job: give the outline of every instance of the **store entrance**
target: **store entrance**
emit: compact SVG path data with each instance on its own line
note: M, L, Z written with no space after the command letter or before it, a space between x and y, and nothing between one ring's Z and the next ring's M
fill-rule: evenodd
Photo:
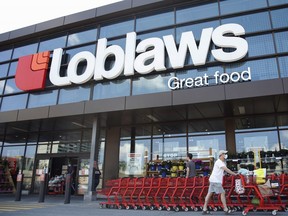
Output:
M88 155L84 156L72 156L64 155L60 156L60 155L55 156L47 155L37 155L36 158L36 164L34 178L34 186L33 193L39 193L40 187L40 174L46 174L46 189L47 195L64 195L65 191L65 186L66 176L68 173L71 174L72 179L71 180L71 195L79 195L83 194L83 180L83 175L81 175L81 165L85 160L86 164L89 162ZM87 177L87 187L88 185L88 175Z

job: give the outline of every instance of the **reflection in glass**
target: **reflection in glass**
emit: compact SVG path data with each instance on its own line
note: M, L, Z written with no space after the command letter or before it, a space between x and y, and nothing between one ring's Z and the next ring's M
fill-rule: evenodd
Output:
M1 49L0 54L0 62L8 60L10 60L12 52L12 49L8 49L10 50L4 50L2 51Z
M280 133L280 137L281 149L288 149L288 130L280 130L279 135Z
M26 144L27 134L22 132L22 133L23 134L19 133L21 129L22 128L12 127L14 129L18 131L19 134L14 134L8 135L8 133L5 137L4 143L4 147L6 144L7 146L10 145L24 145Z
M132 95L137 95L144 94L161 92L170 91L170 90L167 83L168 83L168 81L173 75L173 73L169 73L167 74L155 75L151 75L144 77L134 78L132 82L133 87L132 88L133 90Z
M68 41L67 46L72 46L89 42L94 41L96 40L97 34L97 29L95 28L92 29L83 31L71 34L68 37Z
M256 13L251 15L247 15L235 17L224 19L222 20L222 24L235 23L242 25L244 28L246 33L249 33L254 32L267 30L271 29L271 25L268 12L265 12L261 13Z
M91 142L92 134L92 130L85 130L83 133L81 145L80 150L80 152L90 152L91 148Z
M250 61L239 63L227 64L226 67L226 73L230 74L231 73L236 71L238 72L247 71L249 66L250 68L251 76L251 80L254 81L259 80L263 80L274 79L279 77L276 60L275 58L269 58L271 59L266 59L260 60Z
M45 106L56 105L57 99L58 90L50 90L52 91L47 90L44 92L40 92L30 93L29 99L28 102L28 108L40 107Z
M94 87L93 94L93 99L99 99L112 98L116 97L129 96L130 94L130 79L125 79L121 80L117 80L108 82L101 83L97 83Z
M84 86L79 86L62 89L60 90L59 99L58 103L61 104L76 102L84 101L89 100L90 94L90 86L88 85Z
M240 118L235 120L236 132L246 132L253 131L261 129L261 128L266 130L269 129L271 130L276 129L276 125L275 116L264 116L262 117L249 117L251 118L246 117Z
M278 1L272 0L268 0L270 6L272 6L284 4L288 4L288 0L276 0Z
M239 152L259 151L262 150L267 151L271 150L272 151L279 150L279 145L277 132L276 130L274 131L255 132L241 133L236 133L236 151Z
M134 20L130 20L126 21L115 23L109 25L105 25L100 28L100 38L106 38L123 35L126 35L126 33L133 32L134 30Z
M40 43L38 52L51 51L52 51L57 48L64 48L66 43L66 38L68 37L64 36L60 36L60 37L49 39L42 40L44 39L42 39Z
M8 76L14 76L16 74L16 70L18 63L18 61L14 62L16 61L12 62L11 61L9 69Z
M248 43L249 44L248 57L265 55L272 54L276 53L275 52L275 49L272 36L271 34L266 34L268 35L262 35L251 37L247 37L246 40Z
M192 136L188 137L188 151L193 154L194 159L195 158L199 158L208 157L210 154L210 148L212 151L212 156L216 157L218 151L222 149L226 149L226 143L225 134L214 134L216 135L196 136Z
M20 95L16 95L7 97L3 97L1 108L1 111L5 111L21 109L25 109L26 107L27 100L28 96L28 94L18 94Z
M277 51L278 53L287 52L288 52L288 31L284 32L279 32L274 34L275 38L276 45Z
M169 11L171 12L159 12L155 15L150 15L143 17L138 17L136 20L136 31L142 31L159 27L167 26L175 24L174 23L174 15L173 11Z
M8 63L6 64L0 64L0 78L5 78L7 75L9 64Z
M20 92L23 90L20 90L16 85L14 77L13 79L7 79L5 89L4 94L11 94Z
M128 155L130 154L131 144L131 140L122 140L121 142L120 140L119 153L119 177L127 177L129 175L128 164Z
M284 9L275 10L271 11L271 15L273 28L278 28L287 27L288 25L287 15L288 13L288 8L284 8Z
M237 0L231 0L227 1L220 1L220 7L221 15L228 14L245 11L253 10L255 9L267 7L267 3L266 0L256 0L258 1L244 0L241 1Z
M25 178L30 177L31 179L33 172L34 161L36 150L36 145L30 145L32 146L27 146L25 155L25 159L24 163L23 172ZM29 187L25 189L30 189L31 185L25 185L24 188L27 187Z
M215 3L211 3L193 7L189 7L189 8L186 7L182 9L182 8L177 9L176 12L176 22L177 24L180 23L191 21L199 20L217 16L219 15L218 4L216 1Z
M13 55L12 57L13 59L17 58L31 54L33 54L37 53L37 48L38 44L36 43L34 44L30 44L22 46L15 48L14 49Z
M4 88L6 80L0 80L0 95L4 94L3 93Z
M285 57L279 57L278 60L279 60L280 72L281 75L279 76L284 77L288 77L288 58L287 56Z

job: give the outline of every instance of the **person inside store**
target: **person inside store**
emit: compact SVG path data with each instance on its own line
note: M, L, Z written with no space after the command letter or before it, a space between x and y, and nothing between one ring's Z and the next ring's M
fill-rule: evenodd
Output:
M203 211L202 213L203 215L212 214L211 212L207 210L207 206L213 194L213 193L220 194L221 194L221 200L225 214L231 214L234 212L233 211L227 208L225 195L225 191L222 185L223 181L224 171L232 175L238 175L232 171L228 168L226 166L225 161L228 157L227 152L229 151L224 150L220 150L218 156L219 157L215 163L211 174L209 178L209 187L208 192L205 198L205 202L203 207Z
M99 184L100 180L101 172L98 166L98 164L95 160L94 162L94 191L96 191L97 187Z
M73 195L75 192L75 169L73 165L69 162L67 172L67 174L70 174L71 178L71 194Z
M196 175L195 162L192 160L193 156L191 153L188 153L187 156L186 171L186 178L188 178L195 177Z

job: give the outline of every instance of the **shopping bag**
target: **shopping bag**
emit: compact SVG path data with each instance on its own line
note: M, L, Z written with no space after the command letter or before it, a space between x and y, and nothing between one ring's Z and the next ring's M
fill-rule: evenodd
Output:
M262 169L258 169L254 170L254 174L256 177L256 183L259 184L264 184L266 181L266 168L260 168Z
M242 183L241 179L235 179L235 191L237 194L241 194L245 193L245 189Z

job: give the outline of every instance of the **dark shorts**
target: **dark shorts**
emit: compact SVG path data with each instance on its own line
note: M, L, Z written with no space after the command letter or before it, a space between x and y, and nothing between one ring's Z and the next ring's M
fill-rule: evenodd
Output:
M208 193L213 193L220 194L225 192L221 183L218 183L210 182L209 189L208 188Z

